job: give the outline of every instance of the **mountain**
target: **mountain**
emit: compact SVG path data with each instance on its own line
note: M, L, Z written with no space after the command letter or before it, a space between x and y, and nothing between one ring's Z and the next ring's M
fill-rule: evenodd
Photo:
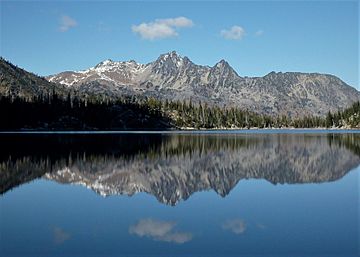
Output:
M173 205L188 198L195 192L213 190L224 198L241 180L254 179L263 179L275 184L321 183L338 180L360 164L359 134L300 134L246 135L240 136L220 135L142 135L131 134L127 135L104 135L76 137L72 135L41 138L41 135L34 135L31 141L26 137L16 140L8 140L10 152L3 152L0 156L0 194L16 186L41 176L46 179L65 184L75 184L84 186L103 196L116 195L133 195L140 192L145 192L155 197L162 203ZM15 155L13 154L20 145L22 150ZM33 142L37 142L36 149Z
M151 110L146 106L134 103L126 103L108 104L94 103L88 100L97 95L93 89L88 93L79 95L81 92L58 83L54 83L20 68L1 58L0 59L0 116L2 120L0 123L0 131L31 130L134 130L146 129L151 130L158 129L165 130L171 127L170 120L159 112ZM90 83L96 85L95 81Z
M0 57L0 96L7 96L18 97L30 100L34 98L43 95L47 95L52 94L54 89L58 94L65 93L69 89L61 84L52 83L48 81L44 78L36 75L32 73L26 71L14 65Z
M46 77L49 81L62 84L88 93L95 92L115 97L119 95L133 95L152 96L159 99L180 100L191 100L195 103L204 102L210 105L221 105L234 106L265 114L282 114L294 117L308 115L324 115L329 111L335 112L339 109L343 109L355 102L360 100L360 92L333 75L314 73L286 72L272 72L262 77L241 77L225 60L221 60L212 67L196 65L188 58L179 55L175 51L160 55L156 61L145 64L141 64L134 61L118 62L106 60L89 69L82 71L68 71Z

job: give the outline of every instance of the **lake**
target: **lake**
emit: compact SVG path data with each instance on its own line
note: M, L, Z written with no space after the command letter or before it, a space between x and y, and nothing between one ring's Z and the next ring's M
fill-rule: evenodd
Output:
M80 133L26 133L0 134L0 256L160 256L275 256L320 256L359 256L359 207L360 135L359 131L270 130L246 131L215 131L196 133L192 132Z

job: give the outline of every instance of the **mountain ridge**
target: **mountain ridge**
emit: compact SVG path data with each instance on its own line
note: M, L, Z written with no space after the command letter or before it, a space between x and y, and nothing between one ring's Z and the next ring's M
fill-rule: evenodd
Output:
M154 98L161 101L167 100L172 101L191 102L196 105L200 103L213 107L234 107L238 109L264 115L287 117L291 119L297 119L309 116L320 116L324 117L330 112L334 113L345 109L360 100L360 92L346 84L334 75L326 75L318 73L290 72L271 72L262 77L240 77L225 60L221 60L212 67L194 64L188 57L180 57L175 51L162 55L153 62L146 64L140 64L133 60L122 62L115 62L109 59L103 61L87 70L62 72L66 77L57 76L45 79L22 69L1 58L0 63L0 95L13 98L19 97L31 101L37 99L46 99L55 92L65 99L70 94L79 96L83 99L106 99L116 101L120 98L133 97L140 99L149 99Z
M241 78L261 78L275 74L288 74L311 75L323 75L335 78L342 80L335 75L330 73L314 72L292 71L277 71L273 70L267 73L262 76L240 76L236 70L224 59L221 59L212 66L208 65L197 64L191 61L188 56L183 56L179 55L176 51L171 51L166 53L162 54L153 62L141 63L133 59L121 61L115 61L110 58L105 59L101 61L94 66L87 69L77 70L67 70L57 73L45 76L44 77L49 80L55 80L55 77L59 74L70 72L77 73L82 73L89 70L106 65L110 63L124 64L128 63L132 63L143 66L146 66L161 59L161 57L169 55L174 54L180 57L187 62L189 62L195 66L209 68L209 69L214 68L220 64L224 63L228 66ZM346 84L358 91L357 88L344 82Z
M263 114L278 115L284 115L295 117L306 115L324 116L327 112L345 108L360 99L360 92L350 86L334 75L329 74L297 72L271 72L261 77L240 76L224 58L212 66L194 64L187 56L182 57L174 51L160 55L155 61L144 64L138 63L134 60L126 61L114 61L107 59L88 69L80 71L67 71L45 77L51 82L59 83L81 91L85 88L89 90L99 90L97 86L88 86L95 82L103 86L102 91L114 97L121 95L139 95L157 98L161 100L176 100L197 102L201 101L210 105L231 106L247 109Z

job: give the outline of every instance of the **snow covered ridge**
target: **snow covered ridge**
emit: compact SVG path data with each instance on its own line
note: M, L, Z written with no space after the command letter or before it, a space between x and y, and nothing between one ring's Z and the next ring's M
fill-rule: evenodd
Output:
M113 71L117 69L125 69L127 68L133 71L134 72L138 72L138 71L143 69L145 65L141 64L138 63L132 60L131 61L121 62L115 62L110 59L108 59L98 64L94 67L84 71L80 71L79 73L86 73L91 71L94 70L98 72L108 72Z
M272 72L262 77L242 77L223 59L211 67L195 64L187 57L183 57L173 51L160 55L155 61L145 64L140 64L133 60L120 62L107 59L86 70L80 71L67 71L47 77L49 81L66 85L87 93L103 94L114 97L121 96L125 94L148 96L154 96L162 100L189 100L223 106L233 106L271 115L285 115L293 117L308 115L325 115L329 111L335 111L343 109L360 100L360 92L345 83L333 75L314 73L288 72Z
M141 64L133 60L127 61L113 61L110 59L105 60L90 68L85 70L75 71L67 71L46 77L50 82L54 82L70 86L78 86L91 80L96 80L100 81L103 80L112 82L115 84L123 84L127 81L125 84L134 84L144 82L152 74L150 73L158 74L165 70L178 69L192 62L186 57L179 56L175 51L160 55L156 61L146 64ZM205 67L209 70L211 68Z
M103 80L112 82L116 83L117 79L112 77L112 75L116 74L123 77L128 79L132 79L136 75L143 72L147 65L140 64L132 60L124 62L115 62L109 59L105 60L106 61L101 62L95 66L85 70L64 72L54 75L50 76L47 78L50 82L54 82L62 84L69 86L74 86L88 81L89 80Z

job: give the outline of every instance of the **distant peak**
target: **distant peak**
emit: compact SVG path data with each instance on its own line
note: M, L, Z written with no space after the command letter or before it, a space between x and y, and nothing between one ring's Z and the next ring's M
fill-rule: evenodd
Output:
M171 52L166 53L159 56L159 57L154 63L156 68L162 67L166 69L176 69L181 67L185 64L190 63L190 61L186 58L184 58L181 56L175 51L171 51Z
M165 53L160 55L158 59L158 60L161 59L159 60L164 60L166 61L168 59L175 60L184 59L175 51L170 51L172 52Z
M167 55L174 56L179 56L177 52L173 50L173 51L167 53Z
M114 61L111 59L107 59L102 62L104 64L112 63Z
M95 66L95 68L98 67L111 64L112 63L114 62L110 59L107 59L99 63Z
M229 74L237 76L239 76L236 71L232 68L228 62L223 59L222 58L219 62L214 65L211 69L215 72L219 72L224 75L226 74L230 75Z
M220 61L213 66L213 69L227 70L230 71L228 70L233 70L233 69L228 62L223 59L220 60Z
M229 63L223 59L222 59L217 63L216 63L214 67L230 67Z

